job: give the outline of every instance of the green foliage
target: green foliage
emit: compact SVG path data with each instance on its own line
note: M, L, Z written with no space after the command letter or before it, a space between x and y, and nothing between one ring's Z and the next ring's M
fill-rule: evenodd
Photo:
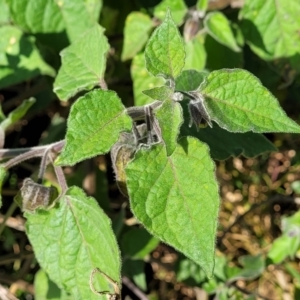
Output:
M39 211L34 214L27 214L26 230L29 238L35 250L36 256L44 270L48 273L50 278L61 288L65 289L69 293L76 299L99 299L99 297L92 292L89 282L92 273L95 268L99 268L108 276L112 278L120 285L120 265L119 250L111 227L111 223L109 219L101 209L93 198L88 198L80 188L76 187L72 187L61 197L57 206L49 211ZM94 286L96 290L107 290L109 283L104 276L95 276ZM107 297L103 296L100 298L104 299ZM97 255L100 251L101 255Z
M77 100L77 101L72 107L68 121L68 127L66 137L66 145L56 162L61 165L72 165L86 158L92 157L98 154L104 154L108 152L113 144L117 141L120 132L122 131L131 129L131 120L126 114L123 106L116 93L111 91L93 90Z
M219 205L218 188L214 178L214 165L208 154L208 149L206 145L193 138L181 138L178 143L173 153L168 157L165 147L161 145L154 146L149 150L140 150L136 155L134 160L129 163L126 169L128 190L131 203L131 208L136 217L152 234L181 251L186 255L201 265L207 274L211 277L214 264L215 237ZM138 187L140 181L145 184Z
M0 0L0 88L7 88L17 84L34 85L43 77L49 93L51 87L61 102L56 108L45 142L50 144L12 152L13 159L3 149L0 173L1 188L9 169L30 158L39 157L41 161L37 182L26 178L17 197L27 219L26 231L38 262L42 268L35 276L35 299L120 299L121 276L129 276L142 291L147 291L147 280L144 269L149 257L161 241L179 251L176 272L177 280L196 286L219 299L245 299L235 285L238 280L248 281L257 280L266 269L266 259L275 265L296 257L300 247L299 230L299 212L289 217L282 217L282 235L275 240L267 254L244 255L233 261L224 255L215 254L220 204L219 190L213 159L222 160L242 155L250 158L278 149L262 133L300 133L300 126L287 116L282 107L285 95L288 99L298 97L300 63L299 0L247 0L241 9L228 12L221 4L206 0L194 1L189 8L184 0L136 1L118 8L119 1L109 3L95 0L60 1L44 0L34 1ZM17 96L23 100L19 107L0 110L0 149L4 144L5 133L22 119L34 103L46 110L43 92L32 98L26 94ZM109 189L105 172L110 164L114 168L118 188L129 200L131 213L123 205L117 213L111 208L107 194ZM52 189L45 176L46 166L52 163L60 192L59 197L48 202L45 193ZM243 182L232 172L233 183L229 190L243 187ZM90 172L90 159L100 155L96 173ZM140 223L137 227L125 225L124 220L129 214ZM271 190L275 184L275 174L263 176ZM85 183L88 176L96 176L95 190ZM295 178L289 188L299 194L299 181ZM297 271L287 263L286 269L297 281ZM68 166L67 172L73 170L67 181L60 166ZM270 91L260 81L274 84L275 88ZM107 162L108 156L103 156L111 151L112 162ZM70 167L88 159L76 169ZM114 215L112 223L102 208L110 215ZM78 187L83 182L87 193ZM96 194L97 201L86 195ZM29 180L31 185L29 191L25 187ZM243 180L256 181L255 176ZM294 84L289 92L283 89ZM277 147L282 145L274 138Z
M54 91L61 100L67 100L80 91L92 89L95 85L99 84L103 78L106 65L106 57L109 46L106 38L103 33L103 29L98 25L95 26L86 32L85 32L84 36L73 43L67 48L61 52L62 60L62 65L54 83Z

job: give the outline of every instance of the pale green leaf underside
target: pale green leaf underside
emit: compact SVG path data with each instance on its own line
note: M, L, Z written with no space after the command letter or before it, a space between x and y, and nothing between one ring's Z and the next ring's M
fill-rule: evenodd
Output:
M33 37L25 37L20 29L9 25L0 27L0 88L12 85L34 77L41 74L53 76L55 75L55 71L48 65L44 62L35 45Z
M168 10L169 8L172 13L173 18L174 22L178 25L182 24L185 15L187 11L187 8L185 4L184 0L164 0L154 7L154 16L160 19L163 19L167 10Z
M35 103L35 99L33 98L29 98L31 99L25 100L23 101L20 106L19 106L14 110L8 114L7 118L0 123L0 126L5 130L23 117L34 103Z
M207 15L204 22L207 30L210 35L220 43L228 47L234 51L239 52L240 50L239 46L237 44L228 20L224 14L220 12L212 12Z
M131 75L133 82L134 102L136 106L141 106L150 103L154 101L149 97L144 94L143 91L154 88L155 86L159 86L165 83L164 82L163 78L157 77L153 77L147 70L145 66L145 61L144 54L139 54L134 57L131 66Z
M105 295L101 296L97 296L91 291L89 281L91 273L95 268L99 268L103 272L115 281L120 283L120 255L116 240L111 227L111 221L93 198L87 197L81 189L77 187L71 187L60 200L58 206L48 211L39 211L34 214L26 214L27 219L26 230L38 261L44 270L48 273L50 277L57 285L73 295L74 299L82 300L91 299L107 299ZM104 276L95 276L95 289L100 291L107 290L111 290L107 281Z
M260 133L267 132L289 132L300 133L300 128L295 122L288 118L276 99L261 83L258 78L247 71L239 69L223 69L209 74L204 83L200 86L200 92L206 97L206 106L211 117L215 121L223 128L233 132L242 132L251 131Z
M174 90L171 88L167 86L162 86L160 87L156 87L148 90L144 90L143 93L151 98L155 100L166 101L164 100L172 99L173 93L174 95Z
M219 200L218 189L214 173L214 164L209 156L208 147L195 138L188 137L180 139L178 144L171 156L167 157L166 150L163 145L155 145L149 150L140 150L126 168L127 182L132 211L140 222L144 225L146 229L166 243L174 247L199 264L209 276L212 275L214 264L215 237L217 225L217 219L219 207Z
M133 12L128 15L126 20L124 32L124 43L122 53L122 57L121 55L123 61L134 57L136 53L138 53L143 47L147 41L149 36L149 32L153 25L151 20L149 16L140 12Z
M109 48L107 40L103 32L103 28L98 25L96 25L85 33L83 37L72 44L67 48L61 52L62 64L54 83L54 91L61 100L67 100L80 91L84 90L88 90L99 84L103 78L106 66L106 55Z
M289 57L300 53L300 37L299 33L300 23L300 2L297 0L292 0L288 1L284 0L248 0L240 12L240 17L242 20L242 30L247 42L255 53L265 59L271 59L281 57Z
M57 33L66 30L69 38L72 42L78 38L88 29L92 27L97 23L102 4L102 1L96 0L87 1L83 0L77 0L75 6L73 0L58 1L48 0L39 1L33 0L22 1L16 0L7 0L13 20L20 27L27 32L34 33Z
M179 134L180 128L183 122L183 116L182 109L179 103L175 102L171 100L165 100L159 108L155 110L155 115L158 121L162 136L163 142L165 143L167 155L169 156L173 153L176 148L177 144L177 138Z
M146 66L149 72L156 76L161 76L165 78L176 78L180 73L184 65L185 54L184 45L181 37L176 25L172 19L169 9L163 22L154 32L150 38L146 46L145 52Z
M127 115L124 107L116 93L111 91L94 90L80 98L72 105L68 120L66 138L66 144L62 152L55 162L60 165L73 165L78 162L83 160L100 154L104 154L108 152L113 144L117 142L120 132L130 130L132 125L131 118Z

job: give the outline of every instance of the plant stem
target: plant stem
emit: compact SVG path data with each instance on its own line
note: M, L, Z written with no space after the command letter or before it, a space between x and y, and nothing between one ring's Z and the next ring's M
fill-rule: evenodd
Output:
M57 166L55 165L51 154L50 153L49 157L52 164L54 168L55 173L57 178L57 180L62 190L62 194L64 194L68 188L68 187L65 176L63 172L63 169L59 166Z
M45 152L49 149L50 149L56 152L60 152L64 146L65 142L64 140L51 144L43 146L32 147L28 148L12 149L0 149L0 159L11 157L14 157L2 165L7 169L8 169L24 161L32 158L39 157L43 156Z
M14 200L13 202L10 206L3 219L2 223L0 225L0 236L1 236L4 229L5 228L7 219L10 217L18 206L16 202Z

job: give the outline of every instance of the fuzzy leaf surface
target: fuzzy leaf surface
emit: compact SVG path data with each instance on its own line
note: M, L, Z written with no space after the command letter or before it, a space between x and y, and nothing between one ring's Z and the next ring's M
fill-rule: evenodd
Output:
M264 59L272 59L282 57L290 57L300 53L300 37L299 33L300 23L300 2L297 0L284 1L286 0L247 0L240 12L240 19L242 19L242 30L247 42L255 53Z
M156 87L148 90L144 90L143 93L153 99L156 100L164 101L172 98L174 91L173 89L167 86L163 86L159 87Z
M187 11L187 8L184 1L182 0L164 0L154 7L154 16L160 19L164 19L165 13L169 8L172 13L173 19L176 25L178 25L182 24L185 15Z
M15 0L7 0L7 4L9 5L11 15L15 23L25 31L33 34L50 33L58 33L66 30L69 38L72 42L78 38L88 29L94 26L97 22L102 5L102 1L96 0L87 1L83 0L68 0L62 1L44 0L40 1L32 0L23 1Z
M111 227L111 221L101 209L93 198L87 197L81 189L77 187L70 187L54 208L48 211L41 210L33 214L27 214L26 232L34 249L37 260L42 267L49 275L50 279L54 281L59 287L64 289L71 294L74 298L79 300L92 299L107 299L105 295L100 296L94 294L90 288L89 282L92 271L96 268L100 268L104 273L115 281L120 285L120 255L116 240ZM94 277L93 284L95 289L100 291L107 290L113 291L104 275L100 274Z
M108 42L104 34L104 29L98 25L96 25L85 33L83 37L72 44L61 52L62 64L54 83L54 91L61 100L65 101L80 91L93 89L92 88L100 83L103 78L106 66L106 55L109 48Z
M119 134L122 131L130 130L132 125L131 118L127 115L124 107L116 93L111 91L94 90L79 98L72 106L67 123L66 144L62 152L55 162L60 165L72 165L87 158L106 153L110 150L111 146L118 140Z
M154 101L146 95L142 92L155 87L164 84L163 78L155 77L150 74L146 68L145 63L145 59L144 54L137 54L133 59L131 66L131 75L133 82L134 102L136 106L142 106L150 103Z
M218 188L214 173L214 164L209 156L208 147L195 138L188 137L180 139L173 153L168 157L164 145L159 144L154 146L149 150L142 149L136 153L135 157L128 165L126 169L128 191L130 196L131 208L136 217L145 227L151 233L166 243L176 248L201 266L208 276L212 275L214 264L215 239L219 206Z
M267 132L281 132L300 133L300 128L295 122L288 118L286 114L280 106L277 100L261 83L258 78L247 71L239 69L222 69L209 74L205 82L200 86L200 91L206 99L206 104L210 117L220 125L220 127L232 132L242 132L251 131L260 133Z
M133 12L128 15L125 23L124 34L124 44L121 57L123 61L127 60L134 57L136 53L140 51L147 42L149 36L149 32L153 25L151 20L149 16L143 13L139 12Z
M207 72L200 72L193 69L188 69L190 70L185 70L176 78L175 83L175 90L178 91L185 91L185 92L197 90L208 74Z
M183 116L182 109L179 103L175 102L171 100L165 100L159 108L155 110L155 116L159 123L160 128L163 141L166 147L167 156L169 156L173 153L177 146L177 138L179 134L180 128L183 122Z
M170 11L168 10L165 18L161 25L154 31L149 40L146 46L145 52L146 66L149 72L156 76L161 76L165 78L169 78L173 79L177 77L180 73L184 65L185 55L184 44L180 34L172 18Z
M224 14L220 12L212 12L207 15L204 22L206 30L207 30L210 35L220 43L228 47L234 51L239 52L240 50L239 46L238 46L230 26L230 24L228 20Z

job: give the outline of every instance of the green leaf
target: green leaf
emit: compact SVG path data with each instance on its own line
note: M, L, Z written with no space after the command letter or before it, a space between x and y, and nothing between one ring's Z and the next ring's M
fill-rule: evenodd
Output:
M132 62L131 69L131 75L133 82L134 102L136 106L142 106L149 103L154 102L142 92L146 90L154 88L155 86L159 86L164 84L164 79L157 77L153 77L147 70L145 66L145 61L144 54L139 54L134 57Z
M125 256L126 258L128 257L131 259L143 259L151 252L156 248L159 243L159 240L154 237L147 232L144 228L132 228L124 234L122 238L121 246L122 252Z
M179 134L180 128L183 122L183 116L182 109L179 103L175 102L171 100L165 100L159 108L155 110L155 115L159 123L160 128L163 141L165 143L167 155L168 156L172 155L177 146L177 138Z
M241 50L240 49L236 42L235 38L231 29L230 24L228 20L224 14L220 12L210 12L206 17L204 21L205 27L209 34L220 43L228 47L234 51L238 52Z
M36 300L71 300L71 298L64 290L59 288L53 281L51 281L46 273L43 269L41 269L35 274L34 283L34 290L35 294L34 295Z
M189 114L185 114L186 116L184 125L181 127L181 131L180 135L185 136L190 135L196 137L200 140L208 145L210 149L210 154L213 159L218 160L226 160L231 156L236 157L240 155L247 157L254 157L259 155L265 152L272 151L277 151L277 149L264 135L256 133L251 132L241 133L233 133L228 131L221 128L215 123L212 129L208 126L197 131L196 127L189 128L188 115Z
M111 221L107 216L100 208L94 199L86 196L82 190L77 187L72 187L65 193L55 207L48 211L41 210L33 214L27 214L26 231L34 250L37 260L42 267L49 275L50 279L54 281L60 288L64 288L68 292L76 299L107 299L105 295L100 296L93 293L90 287L90 277L93 271L98 268L106 275L111 278L120 285L120 255L116 240L111 227ZM114 292L106 277L102 274L96 274L92 283L96 291L108 291Z
M174 93L174 89L171 88L167 86L162 86L160 87L156 87L148 90L144 90L143 93L151 98L155 100L166 101L164 100L172 99L172 97Z
M77 41L61 52L62 64L54 83L54 91L62 101L66 101L80 91L89 90L100 83L104 76L106 65L106 56L109 46L106 38L103 33L104 29L99 25L97 25L85 33L84 37Z
M186 70L188 69L203 70L205 66L206 60L207 55L203 43L204 45L203 37L201 36L197 36L197 37L187 42L185 46L186 54L186 56L184 68Z
M94 90L81 97L72 105L68 120L66 138L66 144L62 152L55 162L59 165L73 165L78 162L83 160L100 154L104 154L108 152L113 144L118 140L119 134L122 131L130 130L132 125L132 119L127 115L124 107L116 93L111 91Z
M272 59L282 57L290 57L300 52L300 34L299 36L300 21L299 17L300 13L300 2L296 0L287 1L283 0L247 0L240 12L240 19L242 19L242 30L247 42L255 53L264 59Z
M281 263L285 258L289 257L293 258L300 247L300 213L299 211L290 217L282 217L282 232L283 232L282 236L278 238L274 241L270 250L269 249L268 257L276 264Z
M192 69L190 70L185 70L176 78L175 83L175 90L178 91L187 91L185 92L197 90L208 74L208 72L200 72Z
M35 77L40 74L54 76L55 73L53 69L44 62L39 53L34 43L34 37L25 37L19 29L8 25L0 27L0 88L6 87Z
M288 118L276 99L261 83L258 78L247 71L238 69L222 69L224 70L215 71L209 74L204 83L200 88L200 92L206 99L205 103L210 117L214 120L223 128L229 131L236 132L244 132L248 131L259 132L289 132L300 133L300 128L295 122Z
M146 66L149 72L156 76L161 76L168 79L173 79L177 77L180 73L184 65L185 55L184 44L180 34L177 27L172 19L170 11L168 10L165 18L161 25L154 31L149 40L146 46L145 52Z
M200 13L202 17L205 15L207 9L209 4L209 0L198 0L196 4L196 7L197 9Z
M6 177L8 174L7 170L2 166L0 164L0 209L2 206L2 186L6 178Z
M8 24L10 22L10 18L9 9L7 4L5 0L0 0L0 13L1 11L0 18L0 25L2 26L4 24Z
M130 196L131 208L137 219L144 225L147 230L164 242L176 248L201 266L208 276L212 275L214 264L215 239L219 206L218 189L214 173L214 164L209 155L207 146L194 138L189 137L180 139L175 151L168 157L164 146L160 144L153 146L150 150L142 149L137 152L134 159L129 163L126 169L128 191Z
M154 7L154 16L160 19L163 19L167 10L169 9L172 13L173 19L175 23L175 24L179 25L183 23L184 17L188 10L183 0L164 0Z
M265 258L260 254L256 256L247 255L239 257L239 262L243 267L240 271L230 278L230 281L235 281L241 279L251 280L254 279L262 274L265 269Z
M33 98L29 98L31 99L25 100L23 101L21 105L11 112L9 114L6 119L1 122L0 125L3 129L5 131L8 127L12 125L22 118L27 112L31 106L35 103L35 99Z
M66 30L69 38L72 42L78 38L88 29L92 27L97 23L102 5L102 1L94 0L84 1L86 0L76 0L76 4L71 0L60 1L46 0L41 1L29 0L25 1L11 0L7 0L14 23L27 32L36 34L47 33L58 33Z
M124 33L124 43L121 57L123 61L133 58L143 47L146 43L149 37L149 32L153 25L151 18L147 15L143 13L139 12L132 12L127 16L125 24Z

